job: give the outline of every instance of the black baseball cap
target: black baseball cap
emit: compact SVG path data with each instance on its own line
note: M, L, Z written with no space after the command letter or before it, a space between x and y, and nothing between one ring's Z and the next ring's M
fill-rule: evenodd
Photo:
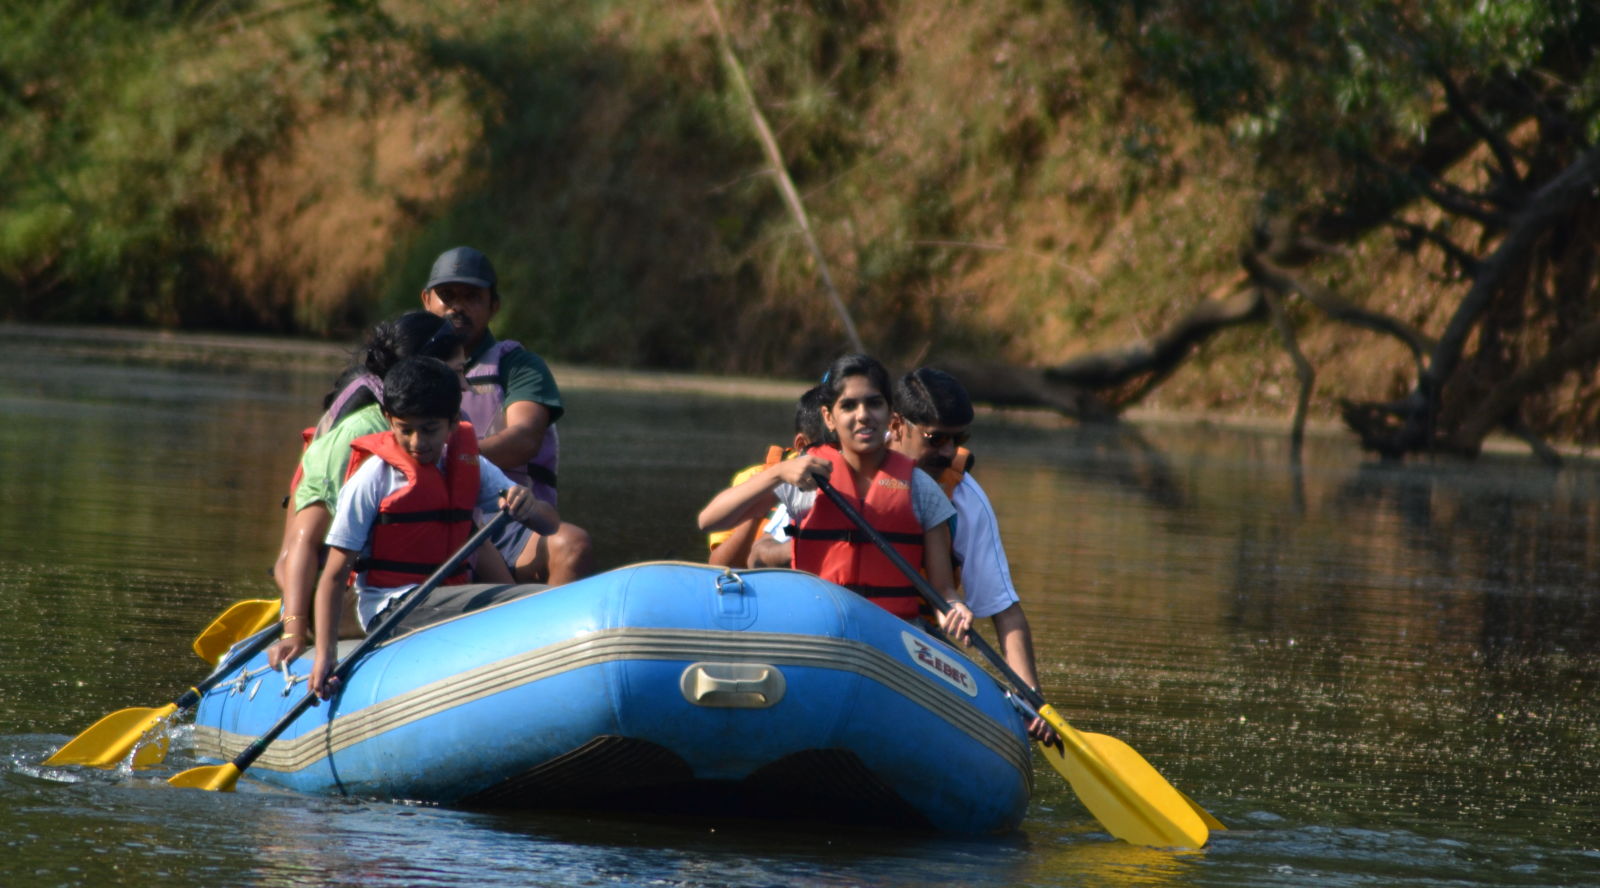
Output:
M446 283L465 283L473 286L493 289L496 285L496 275L490 260L481 252L471 247L461 246L446 251L437 258L432 267L425 291Z

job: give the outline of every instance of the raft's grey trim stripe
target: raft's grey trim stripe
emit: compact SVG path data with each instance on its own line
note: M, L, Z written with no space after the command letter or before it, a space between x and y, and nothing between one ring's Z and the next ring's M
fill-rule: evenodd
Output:
M919 671L862 642L809 635L673 629L617 629L593 633L523 653L424 685L350 714L339 716L325 729L271 744L255 765L276 771L298 771L333 753L409 723L532 682L593 665L622 660L716 660L823 668L852 672L877 682L943 719L1012 764L1027 779L1032 778L1028 748L1002 726ZM198 724L193 731L197 753L225 759L255 739Z

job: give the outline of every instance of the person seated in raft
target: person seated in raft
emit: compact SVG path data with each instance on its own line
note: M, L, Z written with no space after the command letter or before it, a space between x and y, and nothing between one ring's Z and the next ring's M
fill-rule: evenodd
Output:
M436 258L420 296L423 309L452 323L465 342L468 360L462 411L478 432L480 452L516 482L530 487L540 499L555 505L560 440L555 426L565 410L555 378L542 358L513 340L497 340L488 327L502 305L497 274L487 255L470 246L447 249ZM534 534L513 522L502 528L494 541L519 582L561 585L592 573L592 539L585 529L566 522L553 534Z
M890 421L890 448L908 457L937 481L956 509L952 546L959 582L975 618L991 617L1000 649L1008 664L1027 685L1039 689L1030 627L1013 584L995 513L983 488L970 473L974 459L970 451L960 445L966 442L975 413L967 391L953 375L925 366L904 375L895 384L893 414ZM1029 734L1041 742L1055 743L1055 734L1043 718L1032 719Z
M555 507L534 497L529 488L513 484L502 471L478 453L476 434L469 422L458 422L462 392L459 373L435 358L420 357L402 360L383 378L382 412L389 429L354 440L349 470L326 541L331 549L315 593L315 658L309 688L325 700L334 689L328 679L337 662L336 646L347 578L355 570L356 613L364 631L390 604L430 575L465 543L472 531L474 509L491 513L502 508L538 534L552 533L561 523ZM468 581L465 572L444 581L457 584ZM383 520L379 517L420 518L424 520Z
M717 531L707 535L710 554L707 562L715 566L736 567L789 566L790 556L786 541L770 542L765 560L758 558L752 547L763 537L764 528L772 519L758 516L742 523L732 530ZM777 445L770 445L765 462L747 467L734 476L731 483L736 486L762 470L805 451L813 443L822 443L826 438L826 430L823 425L820 412L823 389L820 385L807 390L797 402L794 420L794 433L791 449L786 450ZM788 523L787 512L779 505L772 514L783 513L784 524ZM763 562L772 559L771 565Z
M765 513L777 501L799 522L794 545L794 566L855 591L897 616L910 620L930 612L911 582L827 497L819 497L815 477L827 478L876 530L884 534L952 606L939 617L939 627L952 638L964 638L973 615L955 591L951 561L951 526L956 511L935 481L906 457L887 448L887 432L891 410L889 374L877 360L865 355L847 355L835 361L823 379L822 421L838 444L825 444L760 471L747 480L716 495L698 515L702 531L726 529Z
M416 310L376 325L324 401L325 411L315 426L306 430L307 443L290 486L283 538L273 574L283 598L283 635L268 651L269 664L275 668L298 657L308 647L315 583L325 550L324 541L350 461L350 441L388 428L381 411L382 379L401 359L416 356L437 357L459 372L466 364L463 341L453 325L425 311ZM509 583L514 580L495 547L486 544L473 559L474 576L480 582Z
M746 565L751 568L775 567L788 568L793 565L793 540L791 534L795 527L795 522L784 505L780 503L772 509L751 546ZM805 392L797 404L796 417L795 453L804 452L808 447L825 443L838 444L831 437L821 418L823 390L820 385Z

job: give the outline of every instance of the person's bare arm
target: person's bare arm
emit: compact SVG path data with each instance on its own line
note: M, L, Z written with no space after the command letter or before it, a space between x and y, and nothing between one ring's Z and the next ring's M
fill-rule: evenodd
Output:
M951 532L949 522L944 522L924 532L924 569L928 583L951 605L950 609L939 616L940 627L951 639L962 640L972 625L973 614L956 593L951 556Z
M708 563L714 566L733 567L743 567L750 548L759 533L761 522L759 518L752 518L740 523L709 554Z
M1030 627L1019 601L1013 602L1010 606L996 614L992 618L1001 653L1009 666L1028 685L1037 690L1039 686ZM1029 735L1043 743L1056 743L1055 733L1041 717L1030 720L1028 727Z
M511 516L533 531L542 535L554 534L561 526L561 518L555 507L536 498L528 487L514 486L504 492L501 499L501 507L509 512Z
M721 491L704 507L698 518L699 527L704 533L730 529L742 522L753 519L771 509L777 501L771 492L780 483L790 483L805 489L807 485L814 486L811 476L815 473L828 476L833 465L820 456L800 455L772 466L768 466L745 481Z
M316 631L314 664L309 681L309 689L320 698L327 699L336 687L329 679L337 661L337 645L344 604L344 591L347 579L359 553L333 546L329 551L329 555L318 582L315 601L315 623Z
M1002 655L1013 670L1032 688L1039 688L1030 627L1019 602L1013 602L1009 607L993 615L992 619Z
M505 408L505 429L480 439L479 444L480 454L502 469L515 469L527 465L538 453L550 424L552 414L550 408L538 402L523 400L510 403Z
M290 518L279 569L276 573L282 595L283 637L268 649L269 665L275 668L298 657L307 647L312 627L314 595L320 551L332 518L327 507L318 501L300 509Z
M769 535L763 535L752 544L747 566L752 568L773 567L784 568L791 567L793 562L793 541L781 542Z

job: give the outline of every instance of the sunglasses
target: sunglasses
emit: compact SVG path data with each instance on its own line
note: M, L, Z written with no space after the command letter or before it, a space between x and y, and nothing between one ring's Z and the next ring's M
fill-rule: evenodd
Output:
M958 447L963 445L970 439L970 433L966 431L953 433L947 432L923 432L922 437L929 446L936 448L942 448L947 441Z

